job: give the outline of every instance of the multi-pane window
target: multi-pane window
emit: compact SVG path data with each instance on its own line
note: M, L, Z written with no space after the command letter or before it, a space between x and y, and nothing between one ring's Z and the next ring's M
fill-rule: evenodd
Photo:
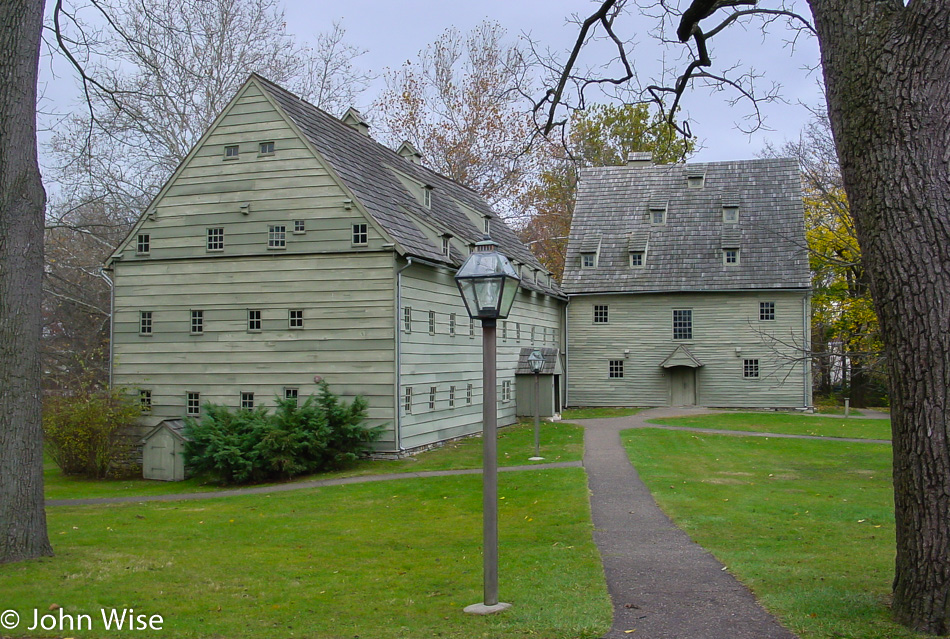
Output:
M435 311L430 310L428 313L428 331L430 335L434 335L436 332L436 315Z
M302 234L306 232L305 220L294 220L293 233L298 234Z
M723 258L724 264L729 265L734 265L739 263L739 249L731 248L733 249L723 249Z
M515 337L516 341L520 341L521 339L521 323L516 321L515 326Z
M423 200L423 204L426 208L431 207L431 189L427 187L423 187L423 193L422 191Z
M281 249L286 247L286 226L282 225L270 225L268 228L268 248L272 248L274 249L281 248Z
M624 360L609 360L608 371L608 378L624 378Z
M297 402L298 404L299 388L288 387L284 389L284 396L285 400L293 401L296 406Z
M759 317L760 321L771 321L775 320L775 302L759 302Z
M608 323L608 305L594 305L593 310L593 323Z
M595 268L595 255L592 253L586 253L581 255L581 268Z
M407 333L411 333L412 329L412 311L411 307L404 307L403 314L403 321L404 331Z
M510 380L504 380L502 383L502 402L510 402L512 399L512 384Z
M535 332L536 328L533 324L530 329L530 342L532 345L535 344Z
M455 407L456 386L452 385L449 389L448 404L449 407Z
M484 234L486 235L490 235L490 218L486 216L484 219Z
M429 397L428 406L430 410L434 410L436 405L437 387L432 386L429 390Z
M150 234L138 234L137 239L136 252L140 254L146 254L150 252Z
M472 404L473 400L473 384L468 384L466 391L466 404Z
M241 392L241 408L245 410L250 410L254 408L254 392Z
M407 386L404 390L403 405L405 415L406 414L412 414L412 388Z
M457 317L455 313L451 313L449 316L449 332L450 336L456 336L456 331Z
M502 324L502 339L503 341L507 341L508 335L508 321L503 319Z
M191 334L196 335L203 333L203 310L191 310Z
M722 208L723 222L728 223L737 223L738 221L739 210L738 207L730 206L725 206Z
M222 251L224 248L224 227L207 228L207 251Z
M451 247L450 242L450 238L446 236L443 236L442 241L442 252L444 256L448 257L450 254L450 249Z
M300 329L304 328L304 324L303 309L290 309L289 312L289 329Z
M247 321L247 331L262 331L262 310L248 310Z
M259 153L262 155L270 155L274 154L275 150L275 144L272 140L267 142L261 142L259 145Z
M231 160L238 159L239 155L239 145L228 145L224 147L224 159Z
M474 337L475 333L475 318L470 317L469 328L469 337Z
M199 415L200 409L200 393L196 392L186 392L186 414L190 416L195 416Z
M139 390L139 399L140 409L141 413L146 414L151 412L152 408L152 395L151 390Z
M644 265L644 252L640 251L633 251L629 253L630 259L630 266L634 268L641 267Z
M759 378L759 359L743 359L743 378Z
M354 224L352 227L352 243L355 245L364 245L368 243L368 224Z
M666 209L652 209L651 212L651 223L654 225L661 225L665 224L666 220Z
M688 340L692 339L692 310L688 309L677 309L672 311L672 331L674 340Z
M139 333L142 335L151 335L153 326L153 312L149 311L142 311L138 314L140 315L140 322Z

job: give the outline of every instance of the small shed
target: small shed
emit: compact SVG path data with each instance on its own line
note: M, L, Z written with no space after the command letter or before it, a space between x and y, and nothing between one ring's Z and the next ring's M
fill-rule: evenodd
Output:
M143 438L142 465L144 478L165 481L182 481L186 477L183 455L185 442L188 438L183 434L184 421L180 419L168 419L163 421Z
M535 412L535 375L532 371L528 359L533 351L540 350L545 361L538 376L538 395L540 399L539 414L540 418L553 417L561 412L561 378L563 374L563 366L559 349L555 348L538 348L526 347L521 349L516 372L517 415L533 417Z

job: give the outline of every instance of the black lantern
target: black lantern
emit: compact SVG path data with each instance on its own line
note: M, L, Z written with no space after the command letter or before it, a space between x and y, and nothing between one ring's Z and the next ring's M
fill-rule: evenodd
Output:
M535 350L528 356L528 363L532 372L536 374L540 374L543 368L545 362L545 358L540 350Z
M486 236L486 240L476 243L474 251L466 260L455 275L457 284L470 317L485 320L506 319L509 314L519 287L520 278L508 259L496 250L497 244Z

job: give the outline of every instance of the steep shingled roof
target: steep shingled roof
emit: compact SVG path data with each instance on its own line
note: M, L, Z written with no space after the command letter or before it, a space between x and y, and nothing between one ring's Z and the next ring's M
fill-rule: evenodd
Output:
M397 243L405 254L456 267L467 257L454 249L448 259L442 254L441 245L434 244L421 229L420 224L437 229L439 234L447 233L470 245L483 239L483 229L472 220L491 217L491 238L499 244L499 250L512 260L548 272L530 251L491 209L478 194L452 180L413 162L264 78L252 76L281 109L300 129L366 210ZM406 187L399 175L414 182L431 187L431 207L425 207ZM526 288L558 296L565 295L555 283L526 281L521 284Z
M685 165L636 165L589 168L581 172L562 285L568 295L615 292L657 292L810 288L810 281L799 168L795 159L765 159ZM600 250L596 268L580 268L580 253L591 237L600 235ZM631 238L650 238L646 259L642 268L630 268ZM650 208L660 201L668 201L665 225L651 225ZM738 205L738 224L723 223L723 204ZM723 248L740 248L739 264L729 265L723 263ZM704 176L703 188L690 188L687 183L688 176Z

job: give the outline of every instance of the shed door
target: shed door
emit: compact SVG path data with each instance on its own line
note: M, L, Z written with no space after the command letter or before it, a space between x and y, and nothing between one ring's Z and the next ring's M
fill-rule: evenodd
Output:
M179 456L177 449L175 437L163 428L153 435L149 440L143 452L143 478L167 481L176 481L176 460Z
M671 389L671 406L692 406L696 404L696 396L695 369L690 367L682 366L678 366L669 369Z

